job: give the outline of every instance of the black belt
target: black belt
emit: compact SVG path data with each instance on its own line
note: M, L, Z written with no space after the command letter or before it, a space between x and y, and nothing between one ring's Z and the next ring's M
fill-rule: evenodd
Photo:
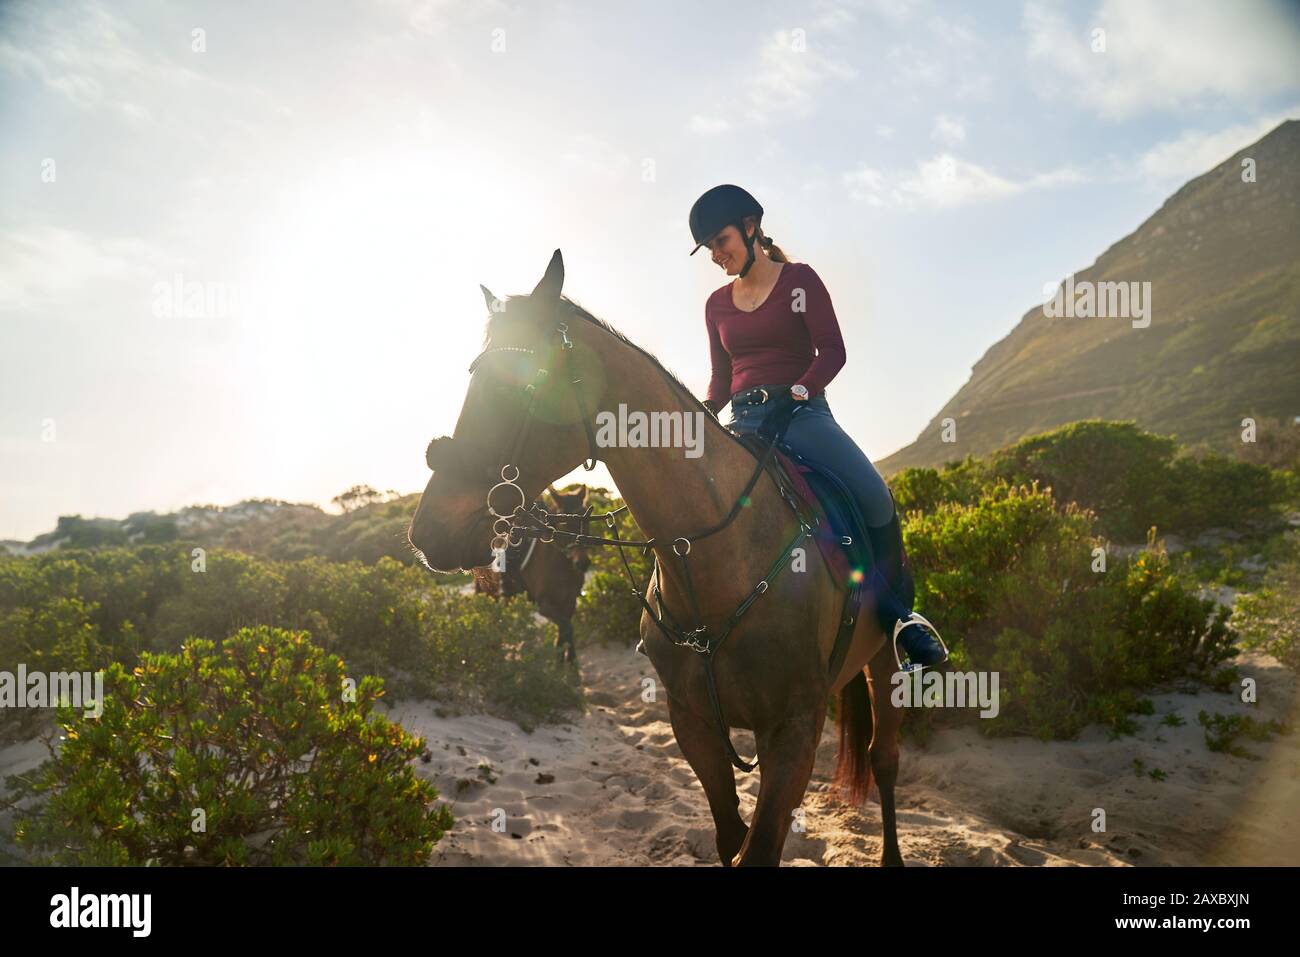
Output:
M751 406L765 404L772 395L779 394L779 390L789 391L790 385L773 385L769 386L760 386L739 392L732 396L730 401L733 407L739 405Z

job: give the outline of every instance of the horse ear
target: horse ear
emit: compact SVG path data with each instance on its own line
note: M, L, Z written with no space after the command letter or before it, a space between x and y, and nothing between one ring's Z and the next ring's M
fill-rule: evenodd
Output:
M558 300L561 294L564 280L564 268L561 250L557 248L554 252L543 277L536 286L531 295L542 299L551 299Z
M480 283L480 288L484 296L487 307L490 313L495 313L501 310L502 305L494 294L485 286Z

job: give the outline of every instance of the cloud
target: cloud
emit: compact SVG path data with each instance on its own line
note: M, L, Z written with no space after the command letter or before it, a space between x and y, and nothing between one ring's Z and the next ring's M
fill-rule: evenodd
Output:
M784 113L800 114L808 112L822 88L832 83L850 80L856 77L856 71L827 52L820 42L827 35L812 31L806 35L792 31L781 30L769 34L759 50L759 63L750 91L751 104L750 116L755 122L765 123L777 114Z
M1161 142L1144 152L1138 161L1138 167L1143 176L1156 181L1172 180L1181 181L1200 175L1210 170L1243 148L1255 142L1287 119L1300 117L1300 103L1289 110L1269 115L1247 123L1238 124L1216 131L1187 130L1174 139Z
M954 146L965 141L966 135L964 123L960 120L941 114L935 119L931 134L931 138L936 140L946 146Z
M847 30L856 20L856 16L849 8L850 4L835 2L828 2L822 1L817 6L816 12L811 22L814 29L818 31L829 30Z
M1187 0L1174 10L1160 0L1105 0L1096 11L1079 22L1068 20L1062 11L1036 2L1025 3L1022 20L1035 81L1042 96L1074 100L1108 119L1123 119L1146 111L1193 106L1207 99L1249 100L1300 88L1300 17L1281 0L1244 0L1229 4L1208 0ZM1104 52L1093 52L1093 30L1104 30Z
M891 77L901 85L907 87L922 86L938 86L944 76L944 71L940 60L926 52L918 49L910 43L892 45L887 51L886 57L891 66Z
M866 0L865 6L873 13L896 24L903 23L910 19L911 15L922 6L922 0Z
M728 131L731 127L730 123L724 118L720 117L695 114L690 117L689 126L692 132L704 135L715 135Z
M915 171L901 180L898 187L904 198L904 203L913 200L922 205L934 207L948 207L1004 197L1019 191L1019 186L976 164L963 161L945 153L919 164Z
M476 15L491 14L499 16L510 12L510 5L499 0L476 0L471 6L459 0L374 0L376 6L382 10L393 12L404 20L406 27L415 32L426 36L447 37L456 17L472 10Z
M870 167L865 166L844 175L844 181L851 198L871 206L881 206L885 205L883 197L885 186L884 174L880 171Z
M143 239L133 237L101 238L82 232L41 225L0 233L0 257L8 266L0 278L0 307L17 311L38 312L67 306L104 282L127 282L135 284L142 302L147 303L151 285L181 267L182 261Z
M979 100L988 98L993 86L992 78L985 70L990 62L989 37L971 21L963 22L964 13L959 10L948 9L940 13L929 13L918 23L893 31L901 39L885 47L883 81L905 93L916 93L919 87L941 89L946 99Z
M587 173L597 175L610 180L618 180L624 178L632 166L632 158L598 134L583 133L571 137L568 145L560 154L561 160L566 164Z
M1002 199L1030 190L1054 188L1084 181L1085 175L1070 167L1034 175L1019 181L1009 179L989 169L945 152L928 160L918 162L915 168L907 172L890 174L865 166L846 174L844 180L851 199L876 207L943 209Z
M149 119L149 111L138 103L114 94L134 84L137 90L169 89L197 80L200 75L155 55L141 52L142 40L132 25L94 3L83 3L70 10L50 6L34 17L14 18L4 25L10 35L0 40L0 70L34 79L83 109L93 109L109 103L134 119Z

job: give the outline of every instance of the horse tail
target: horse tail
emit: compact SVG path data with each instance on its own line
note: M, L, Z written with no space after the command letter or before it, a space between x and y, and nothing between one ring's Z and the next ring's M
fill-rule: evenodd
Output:
M837 762L832 781L832 793L854 806L865 804L871 780L871 768L868 751L873 734L874 723L871 700L865 673L861 671L840 690L837 720L839 732Z

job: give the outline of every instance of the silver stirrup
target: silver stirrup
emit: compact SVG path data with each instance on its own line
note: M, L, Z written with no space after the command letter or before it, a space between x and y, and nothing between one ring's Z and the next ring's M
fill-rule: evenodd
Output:
M919 623L929 628L940 644L944 652L944 662L949 658L949 650L938 631L924 616L917 612L911 612L908 619L900 619L895 623L892 644L896 662L899 671L909 674L918 673L928 666L922 665L915 665L908 669L904 670L898 651L898 638L903 628L914 623ZM937 667L937 664L928 667Z

